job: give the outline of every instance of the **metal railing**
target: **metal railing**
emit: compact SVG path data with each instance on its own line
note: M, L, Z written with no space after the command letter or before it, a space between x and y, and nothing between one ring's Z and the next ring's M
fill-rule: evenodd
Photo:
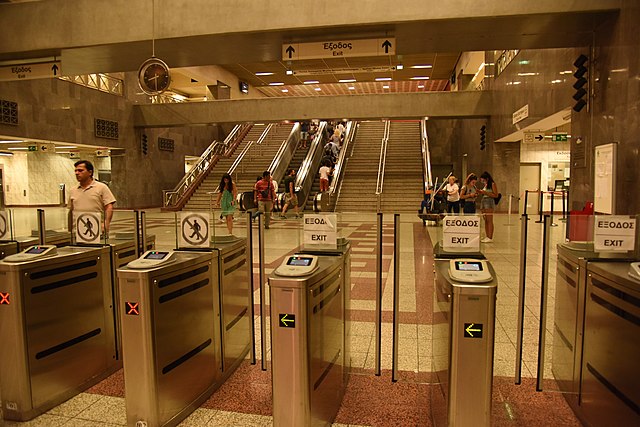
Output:
M243 165L243 161L251 152L250 150L254 147L260 147L261 149L262 144L268 135L272 128L273 128L274 124L270 124L265 127L262 133L255 142L250 140L227 171L228 175L233 175L237 170L239 166ZM237 181L237 176L233 178Z
M421 139L421 143L422 159L424 179L424 190L425 192L433 186L431 166L429 145L427 131L427 120L426 118L420 121Z
M184 176L172 191L163 190L163 204L165 208L176 206L181 197L186 194L192 185L216 163L218 158L226 154L231 147L233 141L247 129L250 125L244 124L235 126L223 142L217 141L212 142L189 172Z
M124 80L105 74L100 73L96 74L91 74L71 76L61 76L59 79L107 93L119 96L124 96Z
M345 166L346 160L348 156L347 153L353 140L357 126L357 122L349 121L346 127L345 134L342 147L335 165L333 173L333 179L328 191L332 196L339 190L339 183Z
M376 188L377 210L380 211L381 207L381 197L383 190L385 169L387 148L390 130L390 121L386 119L385 124L383 137L381 143L380 156Z

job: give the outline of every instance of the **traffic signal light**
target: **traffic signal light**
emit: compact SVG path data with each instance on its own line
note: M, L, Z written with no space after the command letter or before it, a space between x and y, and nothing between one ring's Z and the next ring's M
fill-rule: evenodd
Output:
M483 125L480 130L480 150L484 150L486 145L486 127L487 126Z
M142 134L141 139L141 148L143 155L147 155L148 151L148 138L146 134Z
M588 57L582 54L576 59L573 65L577 68L573 75L574 75L576 81L573 86L576 91L572 98L577 102L573 107L573 111L580 112L588 104L588 81L587 76L588 68L584 65L588 62Z

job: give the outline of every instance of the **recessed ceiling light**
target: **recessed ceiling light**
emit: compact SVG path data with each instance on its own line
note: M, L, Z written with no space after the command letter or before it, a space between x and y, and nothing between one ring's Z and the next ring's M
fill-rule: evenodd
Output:
M409 79L414 80L427 80L431 77L425 76L414 76L416 77L412 77Z
M320 82L316 80L308 80L303 82L305 84L317 84Z
M426 86L422 85L418 85L417 87L420 89L424 88Z
M271 86L281 86L285 84L282 82L272 82L268 84Z
M390 81L393 79L390 77L379 77L374 79L376 80L374 81Z
M286 75L292 75L294 74L293 70L287 69L286 71Z
M415 65L411 66L411 68L418 69L429 69L433 67L431 64L417 64L419 65Z
M397 66L396 64L396 69L399 70L403 70L404 67L403 64L398 64Z
M339 83L349 83L356 82L356 79L341 79L340 78Z
M388 85L383 85L383 89L388 89L391 87Z
M321 91L322 89L318 87L314 88L315 91Z
M282 89L283 94L284 93L288 93L290 91L287 89Z
M347 88L350 90L355 90L355 87L351 86Z
M255 75L258 76L269 76L275 74L272 72L256 72Z

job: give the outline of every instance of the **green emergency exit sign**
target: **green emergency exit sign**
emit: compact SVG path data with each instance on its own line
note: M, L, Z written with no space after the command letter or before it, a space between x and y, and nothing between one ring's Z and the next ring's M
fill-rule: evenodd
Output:
M553 133L552 136L552 141L555 142L564 142L568 141L568 134L566 133Z
M28 151L37 151L38 149L38 147L34 145L29 145L28 147Z

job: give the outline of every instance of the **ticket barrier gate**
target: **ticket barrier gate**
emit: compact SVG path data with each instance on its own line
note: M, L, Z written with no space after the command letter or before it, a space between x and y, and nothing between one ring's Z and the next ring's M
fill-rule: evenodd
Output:
M346 314L348 310L348 292L350 285L350 244L344 241L338 251L332 253L307 250L289 257L269 277L270 298L273 406L273 426L330 426L340 408L347 384L350 359L349 350L349 324Z
M446 318L448 323L441 325L434 325L433 336L433 355L434 371L438 385L431 394L432 419L434 426L490 426L491 412L495 321L497 285L495 272L489 262L479 253L465 254L457 258L450 254L445 257L439 248L434 248L435 257L435 284L434 311Z
M246 256L246 239L237 239L201 250L147 251L137 260L118 270L123 350L126 354L124 365L127 423L132 426L175 426L201 405L233 373L249 352L251 339L249 269Z
M114 345L114 323L111 290L111 271L108 248L33 246L25 251L5 258L0 263L0 340L2 347L0 354L0 389L2 394L5 419L22 421L30 419L54 407L110 375L119 368Z
M18 249L18 243L15 241L4 241L0 242L0 260L4 258L9 255L11 255L17 253Z

